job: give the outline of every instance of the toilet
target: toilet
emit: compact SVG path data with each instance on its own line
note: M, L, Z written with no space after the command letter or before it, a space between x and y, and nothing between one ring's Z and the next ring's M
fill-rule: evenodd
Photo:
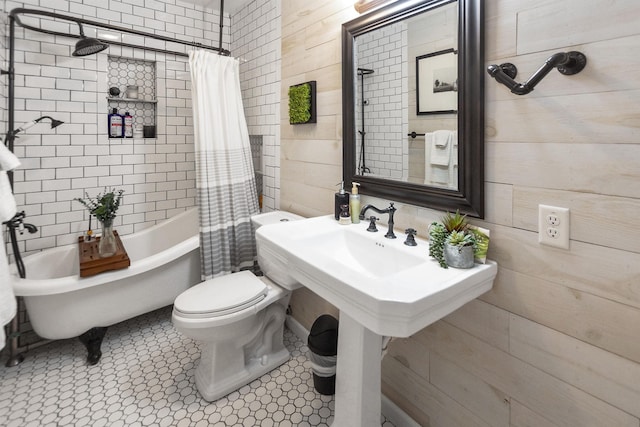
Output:
M269 276L258 277L249 271L243 271L207 280L188 289L175 299L172 317L172 322L175 328L184 335L202 343L201 356L195 371L195 381L197 389L205 400L214 401L243 386L286 362L291 357L283 342L283 331L286 312L292 291L302 286L286 274L286 265L278 266L269 265ZM255 229L263 225L302 219L300 216L288 212L276 211L255 215L251 219Z

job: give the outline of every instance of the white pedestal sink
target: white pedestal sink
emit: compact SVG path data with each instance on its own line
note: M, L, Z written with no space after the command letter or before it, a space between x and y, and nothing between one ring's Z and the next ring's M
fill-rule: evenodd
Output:
M381 401L381 345L383 336L408 337L491 289L497 270L497 263L477 264L471 269L442 269L437 262L428 256L428 241L416 239L418 246L412 247L403 244L404 238L386 239L383 232L366 232L367 224L339 225L331 215L286 223L263 226L256 231L259 264L267 275L273 263L286 263L290 276L338 308L340 312L334 427L379 426Z

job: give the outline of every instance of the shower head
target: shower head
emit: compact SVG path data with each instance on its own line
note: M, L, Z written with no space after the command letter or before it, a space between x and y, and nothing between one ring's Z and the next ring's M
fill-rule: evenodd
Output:
M51 122L51 127L52 129L57 127L64 123L63 121L57 120L49 116L43 116L29 122L26 122L18 128L12 132L13 137L14 136L21 132L23 132L45 119L49 119Z
M75 51L71 54L76 57L91 55L102 51L109 47L109 45L95 38L86 37L83 30L82 24L78 22L80 30L80 40L76 44Z
M358 75L366 75L374 73L374 70L372 69L359 68L357 69Z

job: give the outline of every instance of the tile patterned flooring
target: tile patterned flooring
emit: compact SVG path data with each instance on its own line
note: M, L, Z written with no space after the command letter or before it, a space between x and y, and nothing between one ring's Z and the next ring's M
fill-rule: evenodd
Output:
M62 426L192 426L329 426L333 419L334 397L320 395L314 390L306 344L285 328L285 343L291 354L291 359L275 370L215 402L206 402L198 395L192 376L199 356L199 345L175 330L171 323L171 306L161 309L110 327L102 345L103 357L96 366L86 365L86 350L77 339L56 341L29 351L23 363L13 368L5 368L6 354L0 366L0 425L8 427ZM392 423L382 417L382 427L393 427Z

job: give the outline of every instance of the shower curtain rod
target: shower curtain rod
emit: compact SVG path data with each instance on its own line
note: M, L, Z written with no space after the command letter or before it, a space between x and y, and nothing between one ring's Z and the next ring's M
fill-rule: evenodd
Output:
M124 33L133 34L151 38L158 40L217 51L221 54L229 56L231 51L221 48L221 38L219 47L210 46L199 43L182 40L133 29L113 25L85 19L37 9L17 8L10 12L9 17L17 24L24 28L43 33L60 36L76 38L81 38L81 35L60 32L37 27L23 23L20 19L20 15L33 15L44 16L90 26L118 31ZM182 52L145 46L98 38L102 42L112 45L143 49L160 53L172 54L185 57L189 57L187 53ZM220 18L220 32L222 36L222 25L223 15L221 11Z

